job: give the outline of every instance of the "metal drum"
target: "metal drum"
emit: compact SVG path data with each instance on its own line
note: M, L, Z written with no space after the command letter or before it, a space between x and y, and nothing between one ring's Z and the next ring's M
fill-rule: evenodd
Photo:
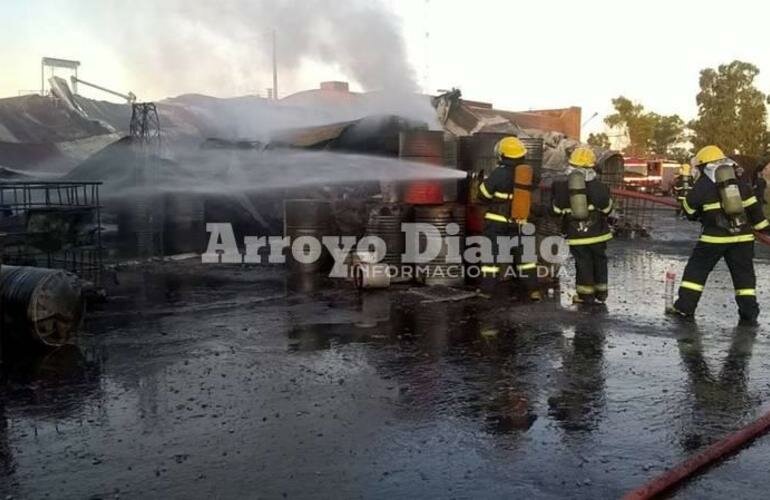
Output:
M402 158L444 158L444 131L416 130L410 131L403 131L399 133L399 156ZM442 165L443 161L437 164Z
M292 244L297 238L308 236L316 239L321 246L321 256L313 262L307 263L300 262L293 257L290 247L286 258L287 265L292 272L303 273L320 273L328 271L331 267L332 261L327 249L323 246L322 241L323 236L333 236L333 216L330 202L322 200L298 199L298 200L284 200L284 235L289 237Z
M165 254L170 255L194 252L202 254L206 243L204 199L201 195L193 193L167 193L165 197L164 243L165 249Z
M495 145L504 137L508 137L512 134L492 133L477 133L472 136L461 137L458 149L458 166L463 170L474 173L483 172L488 176L491 171L497 166L497 159L494 150Z
M118 255L125 257L149 257L159 255L162 250L163 235L162 235L165 206L161 195L152 193L137 193L119 204L117 208L118 238Z
M80 280L73 274L59 270L31 267L23 267L3 265L0 272L0 278L2 289L4 332L12 342L58 347L68 343L75 335L82 320L84 307L81 295Z
M376 236L382 239L386 245L386 253L380 262L389 266L393 269L393 276L399 276L402 263L402 255L405 250L405 236L401 229L401 224L406 218L406 212L403 205L385 205L374 208L370 213L366 231L366 236Z
M459 227L459 232L456 236L460 238L459 252L461 257L464 249L464 243L466 220L466 210L464 206L456 204L446 204L435 206L421 206L415 207L415 223L431 224L439 231L435 238L440 239L441 249L438 255L431 262L416 264L425 273L416 273L426 285L460 286L464 283L463 268L462 263L447 262L448 250L446 241L448 224L456 223ZM421 252L425 250L429 242L428 237L421 235L420 248Z
M407 161L439 166L443 166L445 162L444 132L440 131L420 130L412 130L399 132L399 157ZM406 182L402 189L402 199L411 204L417 204L436 203L435 199L444 201L444 189L443 182L439 180L413 180Z
M543 162L544 148L544 142L542 138L531 138L523 137L519 139L527 149L525 159L530 166L535 167L541 167Z

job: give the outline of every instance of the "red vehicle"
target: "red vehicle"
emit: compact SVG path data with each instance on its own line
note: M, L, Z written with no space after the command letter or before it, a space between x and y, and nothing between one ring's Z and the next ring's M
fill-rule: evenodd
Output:
M640 158L626 157L624 160L624 183L625 189L635 191L646 192L652 194L665 194L670 188L679 165L671 161L660 159L655 159L649 160Z

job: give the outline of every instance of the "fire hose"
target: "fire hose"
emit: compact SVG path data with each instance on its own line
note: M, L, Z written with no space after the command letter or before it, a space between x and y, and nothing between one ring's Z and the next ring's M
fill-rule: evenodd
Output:
M692 476L698 471L707 467L719 460L735 453L754 440L770 430L770 411L758 419L746 426L711 445L696 455L678 464L661 475L653 479L644 485L624 495L622 500L643 500L655 498Z

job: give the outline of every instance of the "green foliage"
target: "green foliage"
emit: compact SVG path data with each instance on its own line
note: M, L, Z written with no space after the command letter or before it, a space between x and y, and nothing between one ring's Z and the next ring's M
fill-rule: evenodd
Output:
M637 156L645 156L652 155L667 156L671 155L673 147L682 140L685 122L677 115L660 115L656 113L646 111L642 105L635 103L623 96L619 96L611 101L615 109L615 113L607 116L604 121L609 127L620 127L625 129L629 139L629 145L624 149L626 154Z
M606 149L610 149L611 146L609 138L606 133L590 133L587 139L587 143L591 146Z
M699 113L697 119L689 124L694 133L693 142L695 150L709 144L719 145L727 154L761 155L767 152L768 145L767 112L765 104L768 100L767 96L755 87L754 82L760 71L757 67L749 63L736 60L729 64L721 65L716 69L706 68L700 72L700 91L696 97Z
M674 145L682 140L685 124L683 120L677 115L671 115L665 116L654 113L650 113L649 115L653 123L652 135L650 145L651 152L661 156L668 157L672 155Z

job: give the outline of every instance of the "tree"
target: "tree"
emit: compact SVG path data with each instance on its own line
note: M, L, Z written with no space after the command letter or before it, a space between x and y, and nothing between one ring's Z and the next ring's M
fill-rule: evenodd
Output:
M766 108L767 96L753 85L759 71L757 67L749 63L736 60L728 64L720 65L717 69L707 68L700 72L700 91L697 96L698 116L690 125L694 133L693 144L695 149L710 144L716 144L729 154L735 153L756 156L764 154L768 148L767 112Z
M653 154L664 156L670 155L674 146L681 141L684 130L684 121L677 115L662 115L652 112L647 112L643 105L635 103L623 96L611 100L616 112L604 118L605 124L611 127L620 127L625 129L629 139L629 143L624 152L631 155L640 156L645 156Z
M611 147L610 141L608 135L605 133L590 133L587 139L587 143L591 146L606 149L610 149Z
M636 104L622 96L611 100L616 112L604 118L604 123L610 127L620 127L625 129L629 139L629 144L625 149L625 153L633 155L645 155L648 151L652 133L652 124L644 112L644 107L640 104Z
M653 123L653 131L650 143L650 151L656 155L668 157L673 156L674 145L682 141L685 122L677 115L671 115L665 116L654 113L650 113L650 117Z

